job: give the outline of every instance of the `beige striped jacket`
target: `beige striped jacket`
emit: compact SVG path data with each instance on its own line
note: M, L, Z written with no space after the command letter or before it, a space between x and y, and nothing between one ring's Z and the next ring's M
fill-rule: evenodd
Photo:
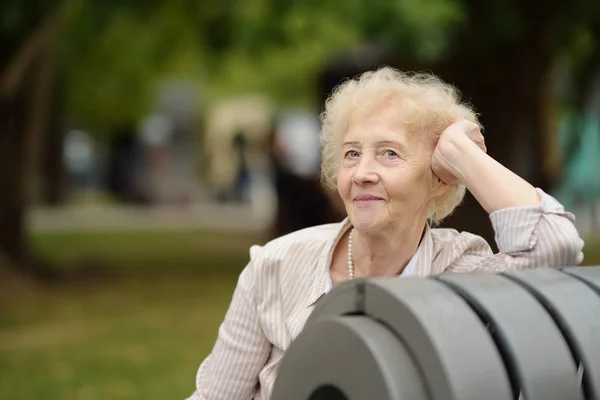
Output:
M196 379L196 392L187 400L265 400L269 399L279 365L286 350L294 338L300 333L316 302L328 289L329 268L336 243L351 226L347 219L340 223L308 228L276 239L263 246L253 246L250 250L250 262L241 273L229 308L218 332L218 338L211 353L200 366ZM555 267L577 265L583 260L583 244L574 225L574 216L566 211L558 201L538 189L542 205L508 208L489 214L500 253L494 254L486 241L478 235L449 229L427 228L422 240L414 271L415 276L425 276L447 272L496 271L547 266Z

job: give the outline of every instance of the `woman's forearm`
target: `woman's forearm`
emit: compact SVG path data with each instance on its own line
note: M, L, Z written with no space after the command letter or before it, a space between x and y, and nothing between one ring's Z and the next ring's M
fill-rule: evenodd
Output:
M466 138L454 143L448 149L452 154L450 155L454 169L455 175L461 183L465 185L485 210L490 213L510 207L523 206L534 206L540 204L540 199L534 187L522 178L492 158L471 141Z

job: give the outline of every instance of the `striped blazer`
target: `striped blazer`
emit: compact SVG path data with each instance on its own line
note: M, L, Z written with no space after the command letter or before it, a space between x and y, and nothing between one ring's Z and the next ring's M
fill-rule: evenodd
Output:
M311 227L276 239L263 246L251 246L249 263L241 273L228 310L218 332L218 338L211 353L201 364L196 377L196 392L187 400L265 400L269 399L279 365L287 348L302 329L314 307L315 302L330 289L328 282L330 264L336 243L351 226L347 219L340 223ZM574 225L574 216L564 210L563 205L537 188L542 205L507 208L490 214L499 253L494 254L486 241L478 235L449 229L427 228L420 245L413 272L414 276L425 276L447 272L464 273L475 271L498 271L510 269L569 266L579 264L583 259L583 244Z

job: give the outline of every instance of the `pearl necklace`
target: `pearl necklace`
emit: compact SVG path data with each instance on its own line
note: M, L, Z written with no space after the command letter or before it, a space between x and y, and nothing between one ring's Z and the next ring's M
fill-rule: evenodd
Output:
M348 258L348 262L347 266L348 270L348 278L349 280L354 279L354 266L352 256L352 242L354 230L354 228L353 227L349 234L348 243L348 252L347 254Z

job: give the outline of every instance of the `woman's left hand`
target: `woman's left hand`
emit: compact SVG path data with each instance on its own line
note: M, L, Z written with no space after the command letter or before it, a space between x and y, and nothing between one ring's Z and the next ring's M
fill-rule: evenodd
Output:
M431 161L431 166L432 170L437 177L449 185L457 184L460 179L456 160L460 157L467 156L468 151L472 151L475 146L482 150L483 152L487 152L484 138L478 125L468 120L462 120L452 124L443 131L434 150Z

